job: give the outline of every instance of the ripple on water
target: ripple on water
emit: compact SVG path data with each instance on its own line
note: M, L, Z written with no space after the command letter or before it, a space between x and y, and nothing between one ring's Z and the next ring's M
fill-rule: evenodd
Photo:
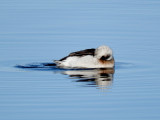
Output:
M43 71L53 71L55 73L60 73L64 75L68 75L70 79L75 79L75 82L79 82L84 83L86 84L81 86L97 87L105 89L107 88L107 89L111 87L112 85L113 80L115 71L115 69L126 69L133 66L133 64L129 63L120 62L116 62L116 65L114 69L84 69L70 68L66 69L62 68L58 68L57 69L56 64L52 63L33 63L22 65L16 65L15 67L19 69L28 70L26 71L30 70Z

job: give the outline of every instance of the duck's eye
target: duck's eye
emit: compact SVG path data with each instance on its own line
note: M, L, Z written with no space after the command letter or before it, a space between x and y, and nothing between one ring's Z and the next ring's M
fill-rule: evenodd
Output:
M112 56L110 55L106 55L108 56L103 56L99 59L103 60L107 60Z

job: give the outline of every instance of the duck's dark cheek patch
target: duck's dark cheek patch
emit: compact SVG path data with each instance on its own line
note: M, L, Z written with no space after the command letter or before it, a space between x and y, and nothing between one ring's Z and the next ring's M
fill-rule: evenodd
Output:
M103 56L99 59L102 60L106 60L106 58L107 57Z
M110 55L107 55L106 58L106 60L110 58Z
M110 57L110 55L106 55L108 56L103 56L99 59L102 60L108 60Z

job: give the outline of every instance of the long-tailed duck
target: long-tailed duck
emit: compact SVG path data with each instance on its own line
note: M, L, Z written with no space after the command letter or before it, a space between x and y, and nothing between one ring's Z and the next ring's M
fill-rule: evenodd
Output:
M112 49L107 46L103 46L105 45L101 46L95 49L94 48L90 49L87 49L75 52L70 53L69 55L59 60L56 60L54 61L57 66L57 67L64 68L113 68L114 66L114 59Z

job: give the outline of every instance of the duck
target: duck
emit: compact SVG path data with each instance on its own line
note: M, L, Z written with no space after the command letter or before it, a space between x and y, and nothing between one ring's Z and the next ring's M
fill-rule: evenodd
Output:
M82 50L70 53L70 54L65 57L64 57L59 60L54 60L54 64L55 63L57 67L62 68L114 68L115 64L114 57L113 58L113 53L112 49L109 46L103 45L96 48L96 49L94 48Z

